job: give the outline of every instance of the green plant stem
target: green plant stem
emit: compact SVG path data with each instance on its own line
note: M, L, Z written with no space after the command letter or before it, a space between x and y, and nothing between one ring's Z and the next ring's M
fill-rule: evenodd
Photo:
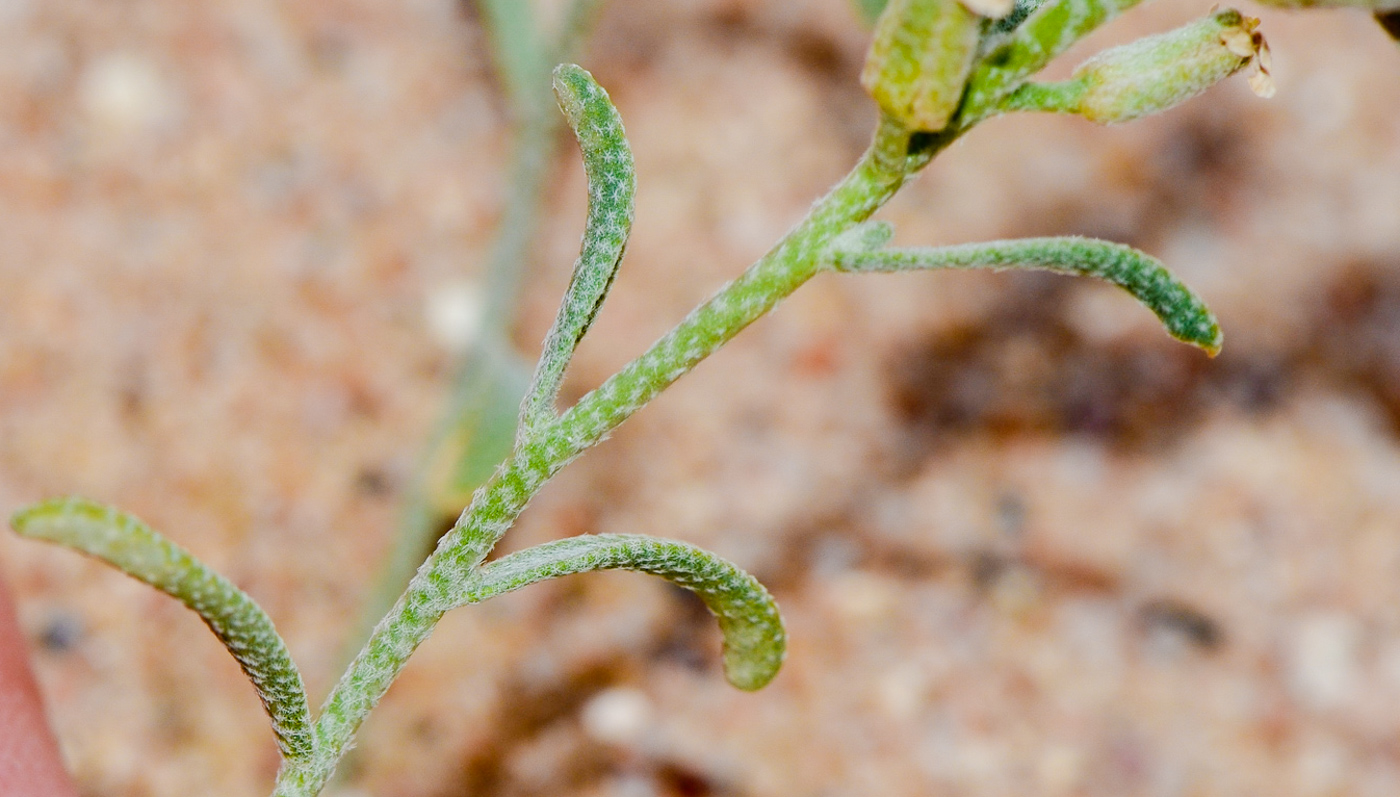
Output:
M553 475L664 389L819 271L831 239L870 216L893 196L911 172L910 133L901 125L886 118L879 127L872 145L852 172L812 209L808 217L747 271L690 314L680 325L554 422L523 442L496 475L477 491L472 502L410 582L409 587L379 625L326 702L316 726L317 760L309 765L288 768L279 778L274 797L309 797L323 787L359 726L445 612L457 604L458 593L537 491ZM921 151L919 161L926 162L931 153Z
M509 342L509 332L519 300L530 250L538 232L541 206L563 125L549 89L549 70L555 61L570 61L582 47L604 0L573 0L550 55L540 55L527 5L520 0L496 0L482 4L495 32L496 67L516 118L516 134L506 181L509 187L496 235L484 266L485 285L480 337L460 362L446 408L405 497L394 538L349 640L343 661L347 662L404 588L446 525L432 493L433 468L444 466L441 448L450 442L465 419L477 425L463 463L447 462L461 481L484 480L499 461L509 453L517 407L529 383L530 365L516 356ZM507 431L495 427L503 424L513 424ZM524 34L530 34L525 46L520 45Z

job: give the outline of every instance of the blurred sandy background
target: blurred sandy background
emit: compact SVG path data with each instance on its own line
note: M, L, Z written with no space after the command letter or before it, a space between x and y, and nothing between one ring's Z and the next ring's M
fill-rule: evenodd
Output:
M1258 101L1239 78L1168 115L1112 130L1061 117L997 119L955 146L884 213L906 245L1073 232L1113 238L1159 254L1210 301L1226 325L1226 352L1214 361L1169 340L1146 311L1108 287L1036 275L821 276L552 483L506 541L511 548L579 532L655 533L699 543L739 562L771 586L790 624L790 662L771 688L750 696L727 687L718 670L718 634L697 602L657 581L624 573L573 577L449 615L368 724L340 796L844 797L848 795L1398 795L1400 784L1400 51L1362 14L1260 14L1274 50L1278 97ZM474 278L499 213L508 130L475 14L461 0L1 0L0 5L0 513L43 496L77 492L127 507L228 574L270 610L320 701L452 371L427 309ZM612 372L778 238L861 152L874 115L856 83L865 37L843 0L614 0L582 61L614 95L638 156L640 195L636 232L618 283L570 378L574 397ZM277 760L253 692L196 618L157 593L70 553L0 535L0 565L21 599L22 618L63 750L86 795L265 795ZM583 177L571 144L563 150L516 341L537 347L567 278L583 220ZM1120 21L1069 58L1206 13L1211 3L1166 0Z

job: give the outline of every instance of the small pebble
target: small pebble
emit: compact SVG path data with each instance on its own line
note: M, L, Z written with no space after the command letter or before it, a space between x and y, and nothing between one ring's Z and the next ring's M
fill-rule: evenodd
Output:
M470 349L480 333L483 313L483 297L475 284L467 281L456 281L445 284L430 292L426 304L427 323L436 340L451 353L460 354Z
M600 692L584 705L581 716L584 731L590 738L603 743L621 745L634 745L652 724L653 707L648 697L638 689L627 687L613 687Z

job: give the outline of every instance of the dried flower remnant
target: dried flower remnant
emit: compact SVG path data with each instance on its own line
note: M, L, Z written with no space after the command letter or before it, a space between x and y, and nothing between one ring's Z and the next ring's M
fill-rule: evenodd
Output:
M1241 25L1230 29L1221 34L1221 40L1230 52L1242 58L1247 58L1247 80L1252 91L1261 98L1270 98L1274 96L1276 89L1271 76L1272 61L1269 47L1261 32L1257 30L1259 19L1244 17Z

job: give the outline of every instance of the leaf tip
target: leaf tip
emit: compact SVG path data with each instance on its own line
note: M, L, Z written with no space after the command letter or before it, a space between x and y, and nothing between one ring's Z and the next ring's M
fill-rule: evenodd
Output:
M786 656L786 632L775 602L760 585L760 600L733 614L719 613L721 630L724 638L723 653L725 675L730 684L743 691L756 691L768 685L777 675Z
M1174 338L1182 342L1200 349L1210 358L1214 359L1222 351L1224 335L1217 319L1202 307L1202 313L1183 323L1169 325L1169 330Z
M785 658L785 641L781 637L776 640L768 640L761 650L736 649L726 645L724 657L724 668L726 680L734 687L747 692L757 691L767 686L777 675Z

